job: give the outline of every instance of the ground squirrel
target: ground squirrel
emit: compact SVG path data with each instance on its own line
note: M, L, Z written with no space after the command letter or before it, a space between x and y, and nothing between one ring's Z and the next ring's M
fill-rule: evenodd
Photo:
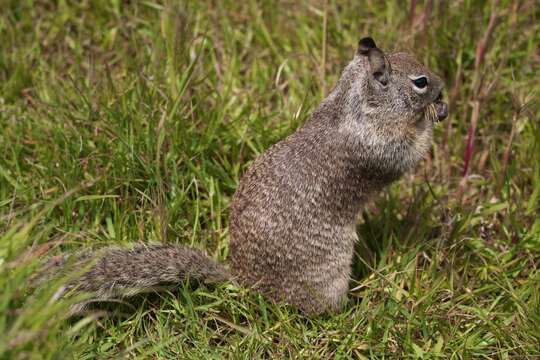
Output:
M443 81L406 53L384 54L371 38L363 38L353 59L345 68L336 86L315 110L308 121L290 136L274 145L254 161L242 178L232 201L230 217L230 253L227 266L217 263L201 251L183 246L165 245L139 245L132 249L104 248L91 267L71 284L80 290L92 292L98 301L127 296L165 284L176 284L187 278L213 282L231 280L262 293L271 301L288 303L308 314L316 314L329 310L339 310L347 297L354 243L357 239L355 228L359 214L367 199L417 164L427 153L431 145L433 122L447 117L447 106L442 100Z

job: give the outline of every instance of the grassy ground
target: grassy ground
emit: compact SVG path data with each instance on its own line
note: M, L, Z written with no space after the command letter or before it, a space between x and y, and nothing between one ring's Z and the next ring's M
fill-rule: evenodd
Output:
M540 7L537 1L386 1L315 1L311 2L193 1L183 5L145 1L58 1L2 0L0 18L0 340L0 358L249 358L539 358L540 352L540 125L539 121ZM53 300L60 283L54 282L33 293L27 283L40 259L63 252L144 241L183 243L202 248L223 261L228 253L227 209L240 175L256 156L301 124L336 81L343 66L351 58L360 36L371 35L384 50L408 50L447 80L446 96L451 105L451 117L437 128L431 157L413 173L386 191L367 207L358 229L361 238L348 305L343 313L308 319L289 307L269 305L259 296L228 285L213 287L186 285L170 293L146 295L106 309L118 313L113 317L98 313L84 318L66 319L66 302Z

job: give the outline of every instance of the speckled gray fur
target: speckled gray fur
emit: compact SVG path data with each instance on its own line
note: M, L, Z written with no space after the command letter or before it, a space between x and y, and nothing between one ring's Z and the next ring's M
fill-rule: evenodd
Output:
M443 84L440 78L405 53L384 55L369 38L363 38L354 58L345 68L335 88L299 130L270 148L254 162L243 176L233 199L230 217L230 254L227 267L217 263L200 251L181 246L165 245L138 246L133 249L110 248L102 250L96 263L74 283L82 290L91 291L101 300L130 295L163 284L176 284L187 277L214 282L231 280L260 292L272 301L288 303L311 315L330 310L338 311L346 299L350 275L354 244L357 239L355 228L357 218L368 198L415 166L430 149L433 121L446 115L446 105L439 99ZM420 94L413 87L411 77L426 76L429 82L427 92Z

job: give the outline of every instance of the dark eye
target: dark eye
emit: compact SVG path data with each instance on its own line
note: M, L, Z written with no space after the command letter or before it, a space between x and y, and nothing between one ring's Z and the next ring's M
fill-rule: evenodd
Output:
M426 87L428 85L428 81L426 77L423 76L418 78L414 80L413 81L413 82L416 87L421 89Z

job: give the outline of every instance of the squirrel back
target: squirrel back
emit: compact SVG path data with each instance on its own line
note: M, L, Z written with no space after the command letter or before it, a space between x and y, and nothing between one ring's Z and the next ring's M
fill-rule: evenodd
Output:
M127 296L165 284L174 284L189 278L215 282L232 280L263 293L272 301L289 303L309 314L320 313L330 309L339 310L346 298L352 263L356 221L367 199L416 165L427 153L431 145L433 123L447 116L447 106L442 100L443 80L405 53L386 54L376 46L372 38L363 38L353 59L345 68L336 86L303 126L287 138L271 147L253 163L243 176L232 201L230 219L230 251L228 268L212 260L201 251L182 246L164 245L137 246L133 249L107 248L100 252L91 268L71 284L80 290L94 293L97 301Z

